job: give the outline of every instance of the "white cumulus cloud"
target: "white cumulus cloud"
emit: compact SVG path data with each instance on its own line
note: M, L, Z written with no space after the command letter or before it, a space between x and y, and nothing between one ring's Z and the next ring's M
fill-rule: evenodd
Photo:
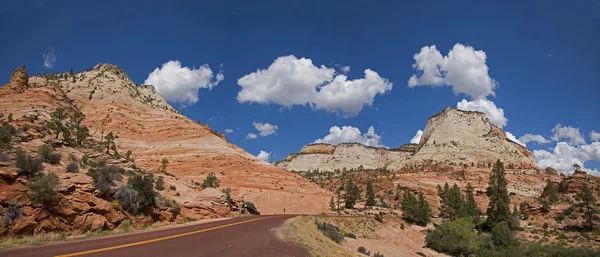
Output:
M54 51L54 46L50 46L46 52L44 53L42 57L44 62L43 63L44 67L48 69L52 69L54 66L56 62L57 57Z
M452 86L454 94L462 93L470 96L474 99L484 99L489 95L495 96L494 90L498 83L490 77L488 71L489 69L486 63L486 53L480 50L476 50L470 46L465 46L461 44L455 44L452 50L444 57L437 49L435 45L423 47L420 52L414 55L415 62L412 67L418 70L421 74L412 75L408 81L408 87L423 86Z
M508 139L512 141L525 147L526 147L526 143L522 142L518 139L511 133L507 131L505 133Z
M490 122L499 127L502 128L507 125L508 119L504 115L504 111L502 108L498 108L495 103L489 100L485 99L481 99L470 101L463 99L462 101L457 103L457 109L468 111L479 111L485 113L488 118Z
M249 140L256 139L257 137L257 135L253 133L248 133L246 137L247 141L249 138Z
M325 143L335 145L342 143L360 143L369 146L384 147L381 143L381 136L375 133L375 129L371 125L366 133L362 134L358 128L350 126L344 126L341 128L337 126L334 126L329 129L329 134L324 137L320 139L318 139L313 143Z
M267 123L255 122L253 122L253 125L257 131L259 131L260 136L268 136L272 134L276 134L276 130L278 129L278 126Z
M225 134L233 133L234 131L232 129L228 128L227 127L224 131Z
M569 145L574 145L572 146L586 144L585 138L581 134L579 130L579 128L575 128L570 126L562 126L561 124L557 124L552 130L553 133L552 140L557 141L561 139L569 139Z
M349 80L346 75L336 73L335 69L323 65L319 67L314 65L311 59L303 58L299 59L292 55L279 57L266 69L247 74L238 80L238 84L242 89L238 92L237 99L240 103L251 103L276 104L286 107L291 107L295 105L307 105L314 109L320 109L339 114L345 117L355 116L366 106L371 106L377 94L383 94L392 89L392 84L387 79L380 77L378 73L366 68L364 78ZM343 68L342 72L350 69Z
M423 132L422 130L418 130L416 133L416 134L410 141L410 143L415 144L419 144L422 136Z
M260 159L266 162L268 162L270 158L271 153L261 150L259 154L256 156Z
M591 139L593 142L597 142L600 141L600 133L596 132L597 131L592 130L589 135Z
M544 144L552 142L541 135L537 135L528 133L522 136L517 140L525 144L531 142L536 142L539 144Z
M163 64L161 68L157 68L149 74L144 84L153 85L161 96L167 101L181 103L187 105L195 104L198 100L199 89L204 88L211 89L219 84L224 78L223 73L218 73L215 78L214 74L208 65L204 64L198 68L191 68L182 66L181 62L172 60Z
M600 142L594 142L588 145L573 146L566 142L558 142L551 153L544 150L534 150L533 153L536 159L537 164L542 168L551 167L564 174L570 174L574 171L573 164L577 164L581 166L583 170L593 175L600 176L600 172L596 169L589 169L584 167L585 161L600 161Z

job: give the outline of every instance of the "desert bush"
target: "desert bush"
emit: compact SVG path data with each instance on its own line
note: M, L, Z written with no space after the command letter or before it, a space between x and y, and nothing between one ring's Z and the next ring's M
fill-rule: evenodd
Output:
M379 252L376 253L375 252L373 256L376 257L384 257L384 255Z
M358 248L358 252L364 255L370 256L370 251L368 251L365 247L361 246L359 247Z
M5 228L7 228L17 220L21 218L23 210L23 209L20 205L16 204L10 204L5 210L4 216L3 219L3 224Z
M120 205L127 211L133 215L137 215L141 207L142 200L137 191L130 185L126 185L119 188L115 193L115 197Z
M383 215L379 213L377 213L373 216L375 216L374 219L381 223L383 223Z
M67 170L67 172L72 173L77 173L79 169L79 166L77 162L76 162L73 161L69 163L66 168Z
M357 239L357 236L355 234L351 233L345 233L344 236L345 237L356 239Z
M214 188L218 188L220 184L220 180L216 177L215 173L211 172L204 180L201 186L202 188L206 188L210 187Z
M84 154L81 158L80 163L81 161L81 166L84 167L88 166L89 164L89 156L86 154Z
M166 198L159 194L156 194L155 201L156 207L160 209L166 209L164 208L171 209L177 211L179 211L180 207L179 203L177 203L174 199Z
M232 202L233 199L232 199L231 195L232 191L230 187L224 189L221 191L225 194L227 202Z
M122 221L120 226L123 231L130 231L131 229L131 225L132 225L130 220L126 219L127 220Z
M244 202L244 203L246 206L250 214L255 215L260 215L260 212L259 212L254 204L255 203L249 202Z
M43 168L42 164L42 160L39 158L34 158L30 156L19 150L16 154L16 167L19 168L18 173L20 175L24 175L28 177L32 177L38 174Z
M315 219L315 223L318 229L325 235L338 244L344 241L344 235L341 233L339 228L331 224L324 222L320 221L319 219Z
M10 148L10 144L12 136L16 134L16 130L13 126L6 122L4 122L2 126L0 128L0 147L3 148Z
M59 164L62 156L61 155L60 153L54 152L52 154L51 152L47 159L47 162L50 164Z
M170 185L169 188L170 190L174 191L178 188L174 185Z
M141 200L140 203L141 207L150 206L155 206L155 200L156 192L153 190L154 186L154 179L151 174L145 175L136 174L130 177L127 184L137 191L139 196Z
M49 157L50 159L50 154L54 153L55 151L55 150L51 145L47 144L43 144L38 147L38 155L46 162L48 162Z
M27 186L30 192L29 197L32 202L41 204L46 205L50 203L56 194L56 188L60 182L59 178L55 173L43 174L41 173L31 180L27 182L26 186Z
M164 184L164 178L161 176L160 175L155 183L155 188L160 191L164 190L165 189Z
M426 246L439 252L446 253L455 256L459 256L461 255L468 256L476 250L478 246L477 237L472 231L475 226L469 218L459 218L455 220L443 222L436 230L428 232L426 238Z
M110 194L112 191L112 186L114 186L114 181L122 181L122 174L125 170L117 166L107 166L96 170L90 169L87 174L91 176L93 180L92 185L96 188L103 194Z

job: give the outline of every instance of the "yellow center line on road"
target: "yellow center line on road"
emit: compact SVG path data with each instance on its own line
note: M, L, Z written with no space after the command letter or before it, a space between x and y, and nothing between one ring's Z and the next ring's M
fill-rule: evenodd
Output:
M258 218L239 222L218 226L200 230L179 234L148 240L132 243L114 246L79 252L54 256L57 257L68 257L77 256L94 253L112 250L134 246L145 244L181 237L190 235L204 232L218 229L247 223L264 219L270 218L272 217L261 217L263 218Z

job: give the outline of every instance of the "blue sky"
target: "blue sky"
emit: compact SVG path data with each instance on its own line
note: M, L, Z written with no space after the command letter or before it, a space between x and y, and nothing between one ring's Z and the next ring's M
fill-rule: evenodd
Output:
M61 72L72 68L77 71L102 63L114 63L126 71L132 80L142 84L155 69L172 60L192 69L208 64L214 78L200 87L197 103L170 102L187 116L222 131L228 128L234 131L226 136L233 142L255 155L262 150L271 153L270 160L278 160L308 144L328 135L332 126L352 126L365 133L373 126L377 144L394 147L410 142L417 130L424 128L427 118L448 106L456 106L459 101L487 100L503 110L508 123L502 128L519 138L527 133L543 136L549 143L527 142L527 148L537 151L538 162L564 170L574 162L584 164L587 169L600 169L600 143L592 143L589 132L600 131L600 86L600 1L503 1L497 4L490 1L409 1L338 1L263 1L259 3L244 1L3 1L0 5L0 76L6 83L14 68L26 64L30 74ZM287 57L291 65L298 64L300 58L310 59L316 68L336 72L323 80L327 84L337 75L343 74L341 67L348 65L347 82L365 78L364 70L369 69L393 85L382 93L358 97L358 102L308 98L315 106L297 105L283 107L285 101L295 100L272 94L270 99L260 100L259 88L270 79L255 79L246 84L253 95L244 102L236 98L243 87L238 84L238 78L270 67L278 57ZM413 58L425 46L434 46L445 57L457 44L467 47L467 54L482 51L486 57L476 68L485 66L490 70L481 76L495 80L494 95L473 96L468 89L454 95L461 82L477 88L478 83L448 78L452 71L462 72L460 57L456 55L457 66L440 71L447 77L441 83L449 86L407 86L410 76L424 74L411 66L417 61ZM247 140L248 133L259 134L252 122L277 125L276 133ZM339 112L352 103L363 107L358 114L346 115L329 112L333 108ZM52 68L45 67L43 58L51 49L56 58ZM208 83L216 84L216 76L221 71L225 79L209 90ZM555 151L558 142L565 142L564 150ZM280 72L271 75L285 83ZM168 81L168 76L157 81Z

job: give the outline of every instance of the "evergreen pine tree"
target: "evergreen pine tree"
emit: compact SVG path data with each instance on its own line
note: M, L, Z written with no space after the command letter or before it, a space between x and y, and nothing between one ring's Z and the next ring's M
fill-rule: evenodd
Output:
M505 177L505 171L503 163L499 159L494 165L489 178L489 182L486 193L489 198L489 205L487 211L488 221L494 223L499 223L503 221L509 221L511 217L509 203L510 205L510 199L508 194L507 185L507 181Z
M366 206L372 206L376 205L375 195L373 187L372 182L370 179L367 183L366 190Z
M405 190L403 194L401 203L402 217L406 220L410 222L414 222L415 218L414 214L416 213L417 200L412 192L408 190Z
M467 183L466 192L466 196L465 211L467 216L475 218L477 220L479 220L479 215L480 211L474 198L474 190L470 183Z
M416 224L421 226L425 226L430 222L431 214L431 210L428 204L425 200L423 193L419 193L419 196L417 204L417 211L416 218L417 216Z
M336 207L335 202L333 197L331 197L330 201L329 206L332 211L335 211L336 209Z

